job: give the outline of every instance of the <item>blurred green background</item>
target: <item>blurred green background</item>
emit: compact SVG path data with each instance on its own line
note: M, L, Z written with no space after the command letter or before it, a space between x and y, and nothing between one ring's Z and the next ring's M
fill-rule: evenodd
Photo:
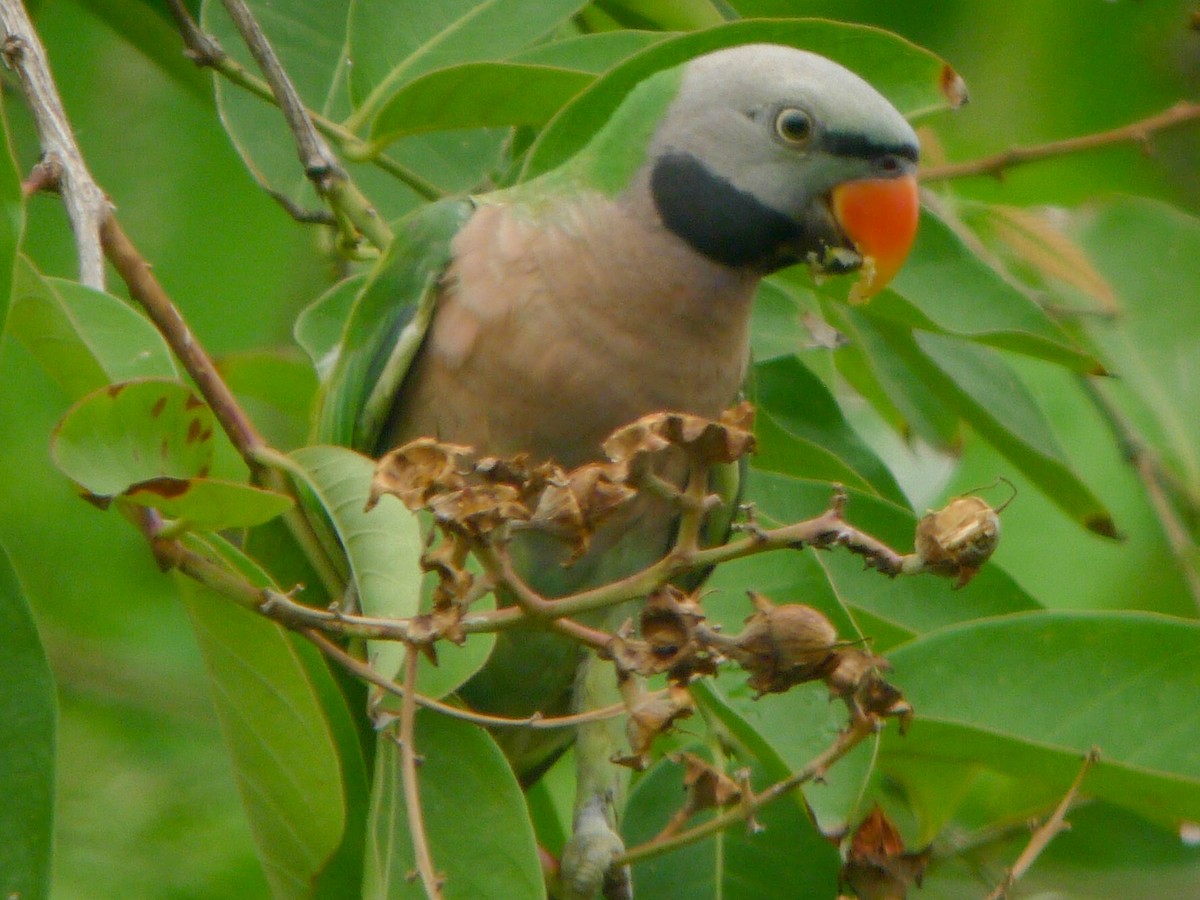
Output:
M158 572L139 536L76 498L46 456L49 434L68 402L21 345L6 339L0 360L0 536L33 603L58 681L61 702L56 897L257 897L265 893L189 628L169 580ZM290 344L291 319L331 280L313 230L295 225L257 188L217 123L208 75L185 60L167 20L135 0L45 0L34 8L67 108L92 171L118 207L123 224L181 307L200 340L216 354ZM1011 0L1003 4L958 0L920 4L783 0L747 0L731 4L745 15L812 15L881 25L945 56L968 82L972 102L961 111L927 122L947 158L956 160L1123 124L1200 94L1200 33L1187 27L1197 0ZM1147 608L1194 615L1155 516L1104 426L1063 372L1028 360L1013 360L1047 411L1078 471L1110 507L1128 540L1117 544L1085 533L1026 484L1004 517L1005 538L995 560L1050 607ZM1144 194L1200 214L1200 127L1158 136L1150 156L1129 145L1014 170L1001 181L979 177L954 185L959 195L1003 203L1075 206L1118 193ZM860 421L898 472L917 508L1012 471L994 452L968 435L960 464L909 449L876 429L865 414ZM41 196L30 203L25 248L44 272L74 277L74 255L65 215L57 199ZM9 80L6 99L23 170L37 158L31 124ZM133 21L160 50L150 59L118 35ZM1199 296L1163 300L1199 306Z

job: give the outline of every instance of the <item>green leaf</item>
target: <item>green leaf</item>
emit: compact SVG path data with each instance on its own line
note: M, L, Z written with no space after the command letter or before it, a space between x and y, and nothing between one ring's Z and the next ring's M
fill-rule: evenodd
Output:
M1200 380L1194 376L1200 320L1195 303L1188 300L1196 284L1200 284L1200 219L1156 202L1131 198L1105 202L1075 215L1074 229L1090 257L1120 298L1121 316L1116 322L1088 321L1087 332L1099 344L1118 377L1109 387L1112 395L1196 497L1200 497L1200 426L1194 413L1200 402Z
M721 13L722 6L708 0L601 0L596 5L605 12L627 25L650 26L666 29L691 30L720 25L727 17Z
M889 420L892 408L901 416L904 436L915 435L944 450L957 450L961 443L960 418L930 390L919 373L904 355L895 351L888 342L887 335L896 331L891 322L880 322L846 305L826 302L821 306L831 322L847 339L847 344L835 350L835 363L840 373Z
M1081 372L1097 372L1101 367L1094 357L1077 347L1067 334L1033 301L991 267L954 232L945 220L928 208L923 208L916 242L909 257L887 290L872 300L867 309L872 316L891 319L921 329L973 338L982 343L1042 358Z
M653 73L682 63L691 58L723 47L759 41L789 45L822 54L850 68L870 82L904 114L913 117L947 106L939 87L944 64L938 57L892 34L874 28L819 20L737 21L661 41L613 68L560 112L543 131L528 154L522 176L523 181L556 167L577 152L608 118L634 86Z
M123 500L158 510L167 518L185 520L189 526L202 530L217 530L249 527L265 523L292 508L293 500L285 495L246 484L206 478L185 479L161 477L135 484L121 494Z
M11 333L24 343L51 377L72 397L78 397L109 383L151 377L173 378L177 373L164 340L149 321L120 299L70 281L42 276L24 256L17 258L14 280L10 327Z
M1101 761L1086 778L1082 793L1108 800L1159 822L1200 821L1200 750L1193 736L1200 731L1200 710L1193 700L1200 692L1200 622L1141 613L1046 612L1021 614L949 627L924 636L889 654L895 667L894 678L918 713L907 738L885 734L881 762L886 768L926 758L978 763L1010 774L1058 783L1064 791L1079 768L1082 755L1094 746L1101 748Z
M844 705L830 703L827 689L820 684L797 687L782 695L769 695L757 701L739 674L736 682L709 682L693 687L698 700L720 723L733 739L759 762L767 779L777 781L802 768L813 758L828 748L846 723L847 715ZM871 774L875 753L873 740L857 748L833 768L822 782L804 785L803 796L821 832L834 833L845 828L854 817Z
M310 110L337 120L347 113L345 39L350 0L251 0L246 4L265 33L300 98ZM254 178L263 186L299 204L312 204L317 199L298 160L296 148L282 113L273 104L214 73L217 108L226 129ZM231 20L216 0L204 0L201 7L201 25L220 42L222 48L251 74L260 72Z
M26 599L4 549L0 546L0 719L4 722L0 735L0 796L6 798L0 806L0 895L26 900L42 900L49 896L54 813L56 720L57 708L53 677Z
M348 49L353 65L350 71L350 86L357 110L349 123L352 127L373 117L400 87L423 74L463 63L499 60L524 48L543 37L585 5L581 0L545 0L536 4L513 0L443 0L435 5L419 0L355 0L350 18Z
M1061 507L1092 531L1108 537L1117 537L1116 527L1108 510L1075 473L1036 402L1014 373L998 356L960 341L927 333L915 333L914 337L920 350L937 370L929 373L931 381L970 424Z
M188 388L175 381L152 379L115 384L91 393L75 404L56 428L50 450L59 469L95 498L111 498L138 484L160 478L188 479L206 474L213 460L213 413Z
M458 65L428 73L406 84L389 98L371 124L370 136L377 149L404 135L443 130L544 124L565 104L594 80L592 75L575 69L502 62L482 62Z
M448 900L475 900L479 898L544 898L545 886L533 831L520 788L505 757L490 736L479 727L427 711L419 711L415 723L415 749L422 761L417 771L421 811L436 872L446 875L442 894ZM412 882L415 860L402 786L401 753L391 735L380 735L376 757L363 896L369 900L415 896L419 890Z
M824 383L795 356L786 356L760 363L755 367L754 388L756 404L769 415L771 420L790 435L823 448L843 462L855 475L855 480L867 484L881 496L901 505L907 505L906 498L890 472L847 422L837 402Z
M755 818L765 829L755 834L741 822L712 837L634 865L634 881L639 896L717 900L722 897L772 898L829 897L835 896L840 862L836 847L820 835L795 800L781 799L755 812ZM622 828L627 847L633 847L654 837L684 800L681 766L665 759L640 778L631 795ZM764 789L770 780L760 768L750 769L755 789ZM688 823L697 824L709 817L707 813Z
M335 742L318 694L284 629L239 607L196 582L180 578L181 593L197 637L213 689L214 702L262 864L275 897L312 897L315 881L339 846L346 823L341 766ZM251 564L226 542L215 545L188 536L189 548L239 569Z
M673 35L659 31L616 30L574 36L534 46L508 58L508 62L534 65L562 67L595 74L603 73L625 59Z
M361 291L367 276L360 274L340 280L305 308L296 319L293 331L295 339L308 356L319 379L324 380L335 363L338 345L355 299Z
M288 450L306 442L311 428L311 411L317 388L317 382L312 367L300 352L290 348L248 351L224 355L217 360L218 370L228 386L237 397L247 415L255 424L271 446Z
M343 447L315 446L296 450L290 455L304 470L307 485L312 489L334 526L350 562L363 612L368 616L406 618L418 613L421 579L420 561L422 542L417 517L391 498L385 498L369 512L365 511L375 464L369 459ZM404 652L402 643L387 641L373 641L368 643L370 664L384 677L394 678L399 671Z
M21 184L21 177L17 170L10 139L10 130L7 113L0 104L0 124L3 128L3 141L0 145L0 336L4 333L14 288L14 268L23 233L25 220L25 206Z

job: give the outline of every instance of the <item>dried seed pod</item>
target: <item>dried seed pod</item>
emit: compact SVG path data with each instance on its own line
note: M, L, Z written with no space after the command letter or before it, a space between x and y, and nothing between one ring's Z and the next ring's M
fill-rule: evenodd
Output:
M883 679L882 673L891 670L891 665L887 660L856 647L843 647L836 651L836 661L825 677L831 696L843 699L855 718L867 715L898 718L900 734L905 734L913 716L913 709L899 689Z
M652 671L644 674L663 672L685 666L693 658L700 648L694 637L694 626L704 618L694 597L685 593L669 583L658 589L646 599L640 617L640 631L653 661Z
M854 832L841 873L842 881L853 889L860 900L905 900L909 885L914 884L920 886L930 855L930 849L915 853L906 852L901 835L877 804Z
M719 421L682 413L664 412L650 414L612 433L602 447L612 462L629 465L632 470L638 470L637 459L643 455L657 453L671 446L681 447L695 463L706 465L733 462L753 451L756 442L752 432L753 406L744 402L724 413Z
M432 496L460 489L466 485L466 474L470 472L469 456L472 450L464 446L440 443L430 438L420 438L387 453L377 461L367 505L368 510L374 507L382 496L389 494L398 497L411 511L424 508Z
M704 810L727 807L740 801L743 795L742 788L735 780L706 760L690 752L682 752L669 757L674 761L684 765L683 783L687 794L686 811L689 816Z
M691 716L695 706L686 688L673 684L664 693L646 695L631 707L626 727L626 733L632 751L631 755L614 758L613 762L642 772L650 763L649 751L656 737L670 730L677 720Z
M624 483L625 469L609 464L587 464L565 473L559 470L542 481L537 494L530 494L527 500L533 510L529 526L554 534L575 544L572 560L581 556L588 550L592 536L599 524L636 496L636 490Z
M749 685L760 693L784 692L794 685L823 677L836 662L837 633L830 621L817 610L799 603L776 606L759 594L750 591L749 595L757 610L746 621L746 627L735 640L730 653L751 675Z
M493 485L467 486L462 489L430 498L427 507L439 523L453 531L475 538L482 538L510 521L528 519L530 511L520 502L518 490L510 485L495 484Z
M991 506L978 496L964 496L953 499L944 509L927 513L918 524L915 537L915 552L927 568L940 574L957 578L956 588L968 583L992 554L998 545L1000 528L999 516Z

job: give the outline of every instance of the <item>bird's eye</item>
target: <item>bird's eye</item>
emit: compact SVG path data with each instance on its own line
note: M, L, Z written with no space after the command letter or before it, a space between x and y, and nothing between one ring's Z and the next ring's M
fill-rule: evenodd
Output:
M778 113L775 122L775 129L780 138L791 144L803 144L811 137L813 130L813 123L809 114L802 110L794 108L785 108Z

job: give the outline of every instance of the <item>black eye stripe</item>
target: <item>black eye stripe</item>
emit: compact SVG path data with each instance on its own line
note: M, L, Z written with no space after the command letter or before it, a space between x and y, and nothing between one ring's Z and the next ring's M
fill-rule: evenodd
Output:
M919 150L915 145L905 144L888 144L871 140L861 135L840 133L826 133L822 142L827 150L835 155L869 159L887 156L897 157L913 163L919 162Z

